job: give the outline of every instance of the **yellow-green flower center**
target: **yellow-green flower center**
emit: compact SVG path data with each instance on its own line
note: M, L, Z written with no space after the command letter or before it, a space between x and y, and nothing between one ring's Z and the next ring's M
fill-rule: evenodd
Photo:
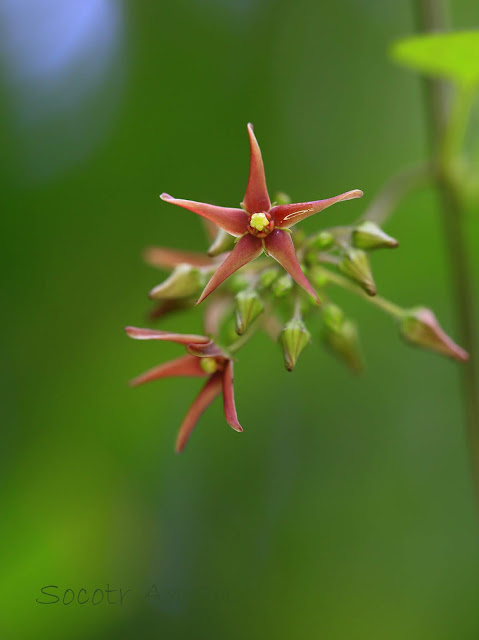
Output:
M200 364L201 368L206 372L204 373L212 374L216 372L218 368L216 360L214 358L206 357L205 357L200 359Z
M251 217L250 222L250 226L260 232L261 232L269 225L269 221L265 213L254 213Z

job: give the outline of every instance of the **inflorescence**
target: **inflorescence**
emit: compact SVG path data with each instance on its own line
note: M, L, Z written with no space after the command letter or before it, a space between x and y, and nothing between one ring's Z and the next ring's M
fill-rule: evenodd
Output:
M135 386L165 377L180 376L206 378L204 385L187 412L177 436L176 451L182 450L202 413L218 395L222 395L226 421L235 431L242 431L236 412L233 388L234 356L259 328L281 345L287 370L293 370L301 353L312 339L307 324L320 317L322 343L354 372L362 371L363 363L357 326L331 298L330 286L339 286L372 302L396 320L400 335L408 342L463 362L469 357L442 329L432 311L422 307L406 309L378 296L369 260L370 252L384 248L395 248L399 244L375 222L364 217L350 226L326 228L309 235L296 228L298 222L339 202L362 197L362 191L355 189L328 199L292 204L284 194L277 194L276 203L271 203L267 188L261 152L252 128L249 123L250 169L246 193L240 208L229 208L161 195L162 200L189 210L203 218L210 233L214 229L211 246L205 254L155 247L145 250L145 260L153 266L171 271L169 277L150 292L150 298L158 302L150 317L157 319L164 318L176 311L187 311L200 302L204 308L204 335L183 334L153 329L126 327L127 334L134 339L176 342L186 348L186 355L155 367L130 382Z

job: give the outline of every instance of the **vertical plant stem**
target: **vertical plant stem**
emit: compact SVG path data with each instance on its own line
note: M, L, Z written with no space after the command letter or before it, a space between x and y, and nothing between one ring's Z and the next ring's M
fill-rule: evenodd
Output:
M461 373L463 392L466 427L473 467L473 476L477 497L479 501L479 391L478 358L475 340L475 334L474 311L472 301L472 289L463 224L463 213L460 198L456 187L450 184L447 179L441 178L438 183L443 208L442 217L444 233L446 237L446 244L451 272L459 337L459 341L469 354L470 359L461 366Z
M450 269L460 343L470 354L470 360L461 366L462 384L466 427L471 459L473 480L476 497L479 504L479 384L478 355L476 347L474 313L472 298L472 285L467 253L467 245L464 230L464 213L460 187L454 175L454 167L458 150L451 141L460 140L463 134L467 117L467 106L450 111L449 96L443 81L426 79L425 86L428 119L430 123L430 141L436 162L435 179L441 201L443 228ZM445 30L448 26L447 5L446 0L419 0L415 2L418 25L421 31Z
M438 156L443 132L446 127L449 103L448 87L446 83L440 80L424 78L423 83L428 117L430 146L434 156ZM416 21L420 32L444 31L449 25L449 16L447 0L413 0L413 5L416 15Z

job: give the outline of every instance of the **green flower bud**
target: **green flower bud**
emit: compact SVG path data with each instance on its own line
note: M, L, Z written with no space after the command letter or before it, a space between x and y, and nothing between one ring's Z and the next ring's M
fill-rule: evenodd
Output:
M317 288L322 288L326 286L329 281L328 274L327 270L320 267L314 266L309 272L309 278L312 284Z
M291 203L291 199L290 196L283 192L276 192L274 200L275 201L277 205L286 205Z
M214 341L225 345L230 345L238 340L238 335L236 331L236 323L235 319L233 315L228 315L222 323L217 336Z
M297 249L298 249L302 248L306 240L306 235L305 231L301 228L299 228L295 227L294 232L294 244L296 248ZM291 234L293 233L291 229L286 229L284 230L288 232Z
M426 308L416 308L405 311L400 323L400 332L403 338L410 343L428 349L457 360L464 361L468 360L469 356L467 352L457 345L443 330L440 326L433 312Z
M343 312L336 304L325 304L322 310L322 317L324 325L328 328L335 331L340 329L344 321L345 317Z
M312 249L308 249L304 255L304 261L305 263L309 268L319 263L319 255L317 251Z
M372 275L368 257L366 253L359 249L355 249L351 248L346 251L343 256L339 265L339 269L347 276L358 283L368 294L372 296L376 295L377 290Z
M353 242L354 246L360 249L371 250L382 248L394 248L398 246L398 241L384 232L380 227L373 222L366 220L355 227L352 233Z
M360 346L358 334L356 325L351 321L345 317L341 309L335 305L330 304L323 311L323 325L322 338L323 342L328 349L354 372L356 373L362 370L364 366Z
M334 245L335 239L332 233L328 231L324 230L312 236L308 241L308 246L313 249L320 250L326 250L330 248Z
M249 289L239 292L236 296L236 331L239 335L243 335L252 322L264 311L264 305L256 291Z
M149 298L157 300L183 298L200 293L206 282L206 272L199 268L185 263L177 266L166 280L152 289L149 294Z
M250 287L251 285L251 279L242 273L236 273L229 279L229 283L231 290L235 293L239 292Z
M280 277L273 283L272 288L273 294L277 297L284 297L290 292L293 287L293 279L287 274L285 274Z
M219 229L215 238L208 250L208 255L213 257L225 252L230 251L234 248L234 244L235 238L222 229Z
M296 319L292 319L285 326L280 335L280 339L283 349L285 365L288 371L293 371L299 356L303 350L310 341L311 337L302 320Z
M262 271L259 276L259 285L261 289L266 289L270 287L276 279L279 273L278 269L274 267L270 267Z

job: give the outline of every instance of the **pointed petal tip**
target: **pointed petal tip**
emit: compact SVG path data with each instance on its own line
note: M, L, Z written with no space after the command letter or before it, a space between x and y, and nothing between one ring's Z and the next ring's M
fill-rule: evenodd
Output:
M181 454L184 450L186 445L189 438L189 434L185 437L181 434L179 434L176 440L175 445L175 454Z
M265 241L266 249L269 255L275 259L289 274L296 282L302 288L314 298L317 304L320 304L319 298L314 288L306 277L299 263L291 236L286 230L281 229L277 229L268 236Z
M306 289L304 289L313 299L316 305L319 306L323 303L316 291L312 284L311 284L308 279L307 281L310 286L310 288Z
M338 197L338 201L344 201L352 199L359 198L363 197L364 194L362 190L358 189L355 189L345 193Z
M176 449L178 453L183 449L202 414L221 392L222 380L221 372L216 372L209 378L190 407L180 427L176 440Z
M134 339L138 339L142 337L143 329L138 327L130 326L126 326L124 329L127 336Z
M248 182L244 199L244 204L247 211L251 213L256 212L268 211L272 208L267 188L263 161L261 151L253 129L253 125L249 123L247 128L250 147L250 168Z
M261 254L263 250L263 246L260 239L247 233L239 239L234 248L227 256L210 279L200 297L194 305L199 304L230 276L242 267L253 260Z
M310 281L307 281L311 288L307 288L303 287L304 291L306 291L313 299L314 303L318 306L319 306L323 303L322 302L315 290L309 282Z
M308 217L325 209L337 203L347 201L353 199L363 197L363 193L360 189L355 189L330 198L320 200L280 205L274 206L270 212L278 228L288 228L294 225Z
M188 210L202 217L235 237L240 237L247 232L248 220L248 215L244 210L235 208L225 207L184 199L175 198L164 192L160 197L162 200Z
M467 362L470 358L469 353L463 349L458 345L455 343L453 343L453 347L451 350L450 357L455 360L458 361L463 362Z

